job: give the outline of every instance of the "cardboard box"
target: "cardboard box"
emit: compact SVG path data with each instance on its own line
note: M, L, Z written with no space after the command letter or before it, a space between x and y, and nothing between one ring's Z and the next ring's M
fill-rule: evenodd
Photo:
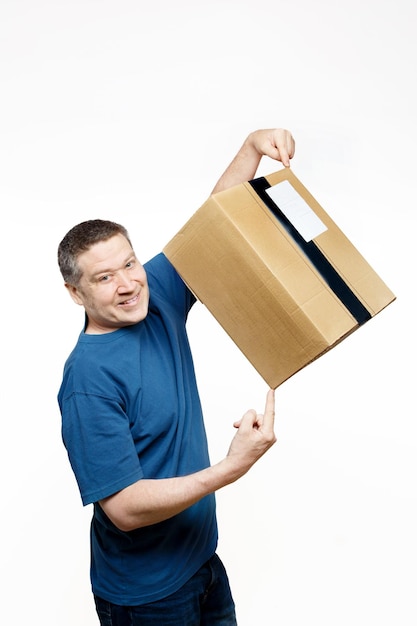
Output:
M291 169L283 169L277 172L231 188L211 196L164 248L164 252L194 294L209 310L271 388L275 388L302 368L333 347L392 302L395 296L324 210L296 177Z

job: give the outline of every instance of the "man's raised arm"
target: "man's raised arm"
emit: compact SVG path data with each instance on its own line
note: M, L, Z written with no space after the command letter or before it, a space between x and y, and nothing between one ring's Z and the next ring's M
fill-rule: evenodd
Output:
M263 129L255 131L249 134L238 152L230 164L226 169L214 187L212 193L216 193L238 184L245 182L254 178L258 167L262 157L267 156L282 163L286 167L290 167L290 160L293 156L295 151L295 143L292 134L286 129L276 128L278 129Z

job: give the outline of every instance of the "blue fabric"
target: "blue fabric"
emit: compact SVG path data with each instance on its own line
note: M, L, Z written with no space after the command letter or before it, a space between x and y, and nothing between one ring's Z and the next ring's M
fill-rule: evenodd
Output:
M224 566L216 553L208 562L204 564L190 580L177 592L168 597L154 603L138 606L118 606L105 601L99 597L95 597L96 609L102 626L237 626L234 603L231 593L228 579Z
M100 335L80 334L77 344L65 365L63 379L58 398L62 416L62 435L79 488L83 504L95 503L91 529L91 576L93 592L101 598L120 605L137 605L158 600L178 590L214 553L217 543L217 529L214 495L208 496L177 516L158 524L129 532L122 532L111 523L97 502L142 478L164 478L189 474L209 466L208 448L192 359L185 328L188 312L196 300L166 258L161 253L145 265L150 289L150 304L148 316L138 324Z

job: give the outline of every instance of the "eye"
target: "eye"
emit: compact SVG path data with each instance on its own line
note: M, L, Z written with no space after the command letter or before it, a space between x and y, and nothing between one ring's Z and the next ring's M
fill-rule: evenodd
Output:
M99 282L104 282L108 281L110 277L108 276L110 275L104 275L99 278Z

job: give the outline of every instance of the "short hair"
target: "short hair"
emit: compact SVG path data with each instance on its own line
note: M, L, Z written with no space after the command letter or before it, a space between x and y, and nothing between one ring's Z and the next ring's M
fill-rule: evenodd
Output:
M65 283L77 286L82 276L82 273L78 265L77 261L80 254L88 250L96 243L107 240L116 235L121 234L127 239L130 245L132 245L127 231L125 227L115 222L107 220L94 219L82 222L73 227L64 237L58 247L58 264Z

